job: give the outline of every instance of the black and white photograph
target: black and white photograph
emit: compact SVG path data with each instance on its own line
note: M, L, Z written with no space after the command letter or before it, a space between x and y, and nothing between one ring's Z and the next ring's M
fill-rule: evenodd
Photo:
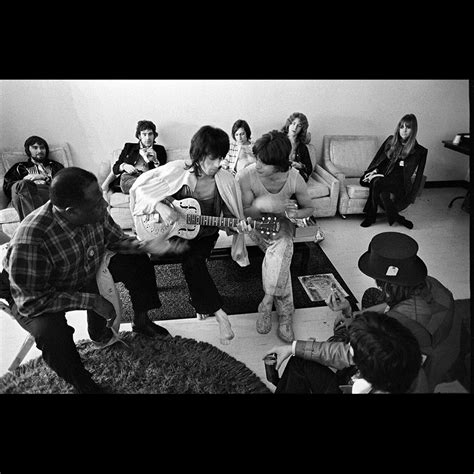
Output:
M231 77L230 62L223 78L196 72L181 76L169 64L159 63L168 76L148 78L100 77L34 72L35 61L27 62L32 73L0 79L0 403L5 395L97 395L136 395L231 394L258 396L259 402L284 394L459 394L471 393L470 300L470 104L473 86L468 76L402 74L398 69L404 39L394 55L385 55L394 72L383 78L364 73L351 77L271 77ZM305 50L297 54L321 70L329 71ZM140 67L148 61L137 43ZM265 52L251 51L251 55L265 59Z

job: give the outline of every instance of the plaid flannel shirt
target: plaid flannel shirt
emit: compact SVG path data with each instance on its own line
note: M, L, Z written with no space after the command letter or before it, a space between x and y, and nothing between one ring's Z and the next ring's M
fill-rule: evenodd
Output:
M92 301L96 294L80 291L95 278L107 246L119 240L124 236L124 232L113 220L107 212L103 222L81 226L73 226L55 210L49 201L26 217L17 230L10 243L4 261L4 267L9 274L11 293L21 315L28 317L33 317L45 313L64 312L77 309L93 309Z

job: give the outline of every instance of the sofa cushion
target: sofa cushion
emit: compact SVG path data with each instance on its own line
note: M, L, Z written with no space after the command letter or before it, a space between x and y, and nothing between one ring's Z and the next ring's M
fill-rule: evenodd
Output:
M354 136L345 138L331 139L329 150L330 156L330 161L348 177L360 177L374 157L378 149L377 137L373 136Z
M130 195L119 192L112 192L110 196L110 206L114 207L125 208L129 208L129 205Z
M369 188L361 186L359 183L359 178L346 178L345 182L346 190L347 188L347 193L350 199L367 199L369 195Z
M13 208L11 202L10 202L8 206L4 209L0 210L0 224L19 222L19 216L15 208Z
M167 157L167 162L178 160L184 160L189 159L190 155L189 154L189 148L168 148L166 149Z
M328 186L315 180L311 177L310 177L307 182L307 187L309 196L313 199L329 196L330 192L330 190Z

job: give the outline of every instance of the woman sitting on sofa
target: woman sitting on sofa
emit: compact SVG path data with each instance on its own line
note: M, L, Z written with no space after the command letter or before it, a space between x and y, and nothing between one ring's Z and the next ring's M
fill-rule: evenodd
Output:
M293 168L297 169L305 181L307 181L312 172L312 165L308 149L306 145L310 140L310 135L307 131L309 125L307 117L303 113L295 112L289 116L281 130L283 132L288 136L291 144L290 161Z
M369 165L366 171L360 179L360 184L365 187L370 187L369 194L364 210L365 217L360 225L367 228L374 223L376 219L377 209L379 205L385 209L388 222L391 227L395 221L409 229L413 229L413 223L400 215L399 211L405 209L414 199L419 189L426 162L427 150L416 141L417 129L418 129L417 120L414 114L406 114L401 118L396 127L395 132L386 139ZM416 177L412 183L412 177L416 170Z
M249 165L255 162L255 157L252 150L251 133L250 127L246 121L239 118L232 126L231 135L233 139L230 144L229 151L221 164L222 168L227 169L234 175L240 170Z

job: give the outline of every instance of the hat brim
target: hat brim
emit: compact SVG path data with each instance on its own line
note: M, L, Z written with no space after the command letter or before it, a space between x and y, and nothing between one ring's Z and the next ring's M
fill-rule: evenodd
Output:
M359 269L365 274L375 279L390 282L402 286L416 286L425 281L427 276L427 268L424 262L417 256L411 260L409 264L405 264L399 268L398 273L392 276L387 276L385 268L381 268L373 264L370 259L370 251L366 251L359 259L358 264Z

